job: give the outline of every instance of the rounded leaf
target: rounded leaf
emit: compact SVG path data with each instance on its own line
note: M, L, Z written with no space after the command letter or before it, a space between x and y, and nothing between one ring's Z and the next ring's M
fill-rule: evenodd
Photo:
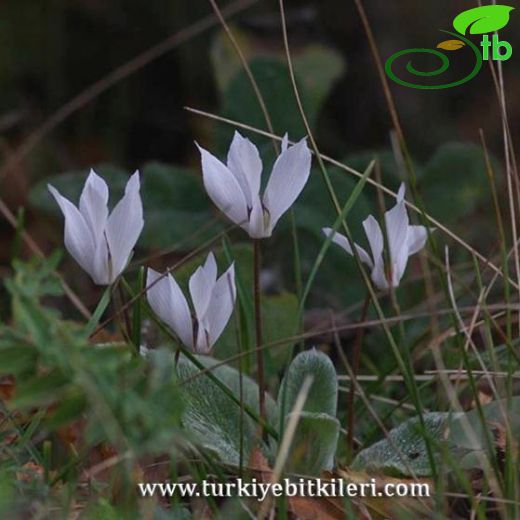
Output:
M483 34L496 31L506 26L509 21L510 13L515 7L503 5L487 5L468 10L461 13L454 19L453 24L454 28L461 34L466 34L469 28L469 34Z
M225 464L238 465L240 460L240 450L243 449L243 460L249 460L257 441L258 424L242 411L238 405L208 376L200 372L193 362L181 354L177 364L177 375L182 384L182 394L185 405L182 422L190 440L216 453ZM240 375L238 371L225 365L212 368L212 374L222 382L236 397L240 396ZM244 375L242 379L242 392L244 403L254 410L258 411L258 387L255 381ZM278 423L278 414L277 405L270 396L266 395L266 410L268 423L275 427ZM212 367L217 361L206 356L197 356L198 360L207 368Z
M351 469L397 476L410 476L414 474L418 476L430 476L432 471L429 460L425 438L425 433L435 442L440 443L444 440L449 426L450 413L441 412L425 413L423 417L425 431L423 433L418 416L409 419L389 432L388 437L381 440L359 452L353 462Z
M336 371L332 362L328 356L315 349L310 349L297 355L288 367L279 391L278 402L280 410L286 415L292 411L304 381L310 376L313 381L304 406L303 411L314 413L324 413L335 418L337 407L337 395L338 391Z
M335 417L322 413L301 412L298 416L298 422L285 468L289 473L317 476L321 475L323 471L333 469L340 429L340 423ZM289 413L285 418L286 427L293 417L294 413Z

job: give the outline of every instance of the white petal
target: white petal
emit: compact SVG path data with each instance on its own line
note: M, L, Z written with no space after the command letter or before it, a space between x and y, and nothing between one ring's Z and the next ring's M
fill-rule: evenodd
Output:
M283 137L281 145L281 151L284 152L287 150L288 146L288 135L286 132L285 135Z
M92 232L95 243L101 240L105 227L108 216L108 199L109 195L107 183L92 170L91 170L83 189L80 197L79 206L80 211L84 217Z
M353 252L347 237L335 231L331 228L323 228L322 232L328 237L332 235L332 242L338 245L348 253L348 254L353 255ZM355 246L361 261L367 265L372 269L373 268L373 264L372 260L368 254L360 245L354 244Z
M397 202L399 202L403 201L405 196L406 188L404 183L401 183L397 195Z
M202 148L198 147L201 154L203 177L203 183L208 194L218 208L234 223L240 225L244 225L248 220L248 216L246 200L245 196L238 182L234 176L226 166L214 156Z
M254 198L258 197L260 189L262 164L257 147L248 139L243 137L236 131L229 150L227 161L228 168L235 177L239 184L246 199L248 208L252 207Z
M383 255L384 243L384 238L379 224L375 218L371 215L362 223L368 240L374 261L371 277L374 283L379 289L384 290L388 288L388 284L384 269L384 259Z
M194 348L195 352L199 354L205 355L209 354L213 345L210 340L209 333L207 329L203 325L199 323L199 325L197 333L197 337Z
M211 292L214 286L208 278L205 271L201 265L190 278L189 283L189 289L193 305L197 319L199 322L203 320L209 304L211 296Z
M427 229L423 226L418 226L412 225L408 227L407 246L408 244L408 255L410 256L416 253L423 248L427 240Z
M371 275L372 280L376 286L381 290L386 290L389 286L388 281L385 274L384 267L384 261L382 256L375 264L372 270Z
M264 207L269 211L269 226L271 231L273 230L280 217L289 209L301 192L307 181L310 173L311 161L311 155L304 138L300 142L284 151L280 154L275 163L263 197Z
M109 273L110 269L108 247L105 235L103 234L97 244L92 264L92 277L95 283L99 285L108 285L114 281L110 279Z
M138 239L144 225L142 204L139 191L140 187L139 177L139 173L135 172L129 180L126 186L124 196L118 203L107 220L106 231L106 236L111 259L111 283L115 280L124 269L128 261L130 255Z
M249 234L252 238L265 238L270 236L271 232L269 228L266 229L266 218L262 204L259 197L255 198L249 219L249 224L247 230Z
M90 229L83 216L80 212L69 200L64 197L52 186L48 184L48 189L54 197L60 208L65 218L64 235L64 239L65 247L71 255L86 272L94 278L93 274L93 263L96 249Z
M170 274L163 276L159 273L151 269L148 269L147 278L147 299L154 313L175 332L183 344L191 348L193 347L193 328L189 308L185 298L177 283ZM157 282L155 281L162 276Z
M372 253L372 257L374 262L374 266L383 261L384 238L379 224L375 218L370 214L363 222L363 227Z
M234 307L236 296L234 265L233 263L228 270L218 279L212 291L210 304L208 308L205 320L207 324L207 330L209 334L209 347L213 346L222 333L230 318Z
M217 266L214 254L210 251L208 255L205 263L203 268L206 274L207 278L210 282L212 287L216 281L217 275Z
M404 202L402 199L390 210L385 213L385 220L388 244L390 250L389 253L391 263L392 283L395 288L398 285L404 273L408 258L408 246L407 242L408 228L409 221Z

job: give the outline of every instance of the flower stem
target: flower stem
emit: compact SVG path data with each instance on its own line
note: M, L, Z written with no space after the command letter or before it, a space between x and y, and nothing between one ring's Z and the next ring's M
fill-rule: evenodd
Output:
M262 317L261 302L260 274L261 266L261 256L260 239L253 240L254 250L254 297L255 319L256 344L257 352L257 368L259 392L259 413L262 424L265 420L265 392L264 359L264 353L262 348L263 342Z
M361 354L361 349L365 331L365 327L361 326L357 328L353 351L352 370L352 378L350 386L350 391L348 396L347 409L347 419L348 423L347 430L347 455L349 462L353 455L355 412L354 402L356 385L356 379L359 369ZM366 321L370 299L370 295L367 295L363 304L360 320L360 324Z

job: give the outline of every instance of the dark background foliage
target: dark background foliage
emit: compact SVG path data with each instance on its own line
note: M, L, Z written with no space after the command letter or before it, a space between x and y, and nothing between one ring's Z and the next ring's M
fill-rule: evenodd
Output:
M42 204L49 209L43 182L39 187L40 200L29 194L39 182L62 172L82 171L105 162L127 173L153 160L192 168L193 175L199 176L198 158L193 143L195 138L222 154L232 131L186 111L186 105L230 116L266 128L245 78L236 80L239 70L225 71L235 60L232 49L219 27L212 27L147 64L99 95L89 95L76 111L51 130L42 132L37 144L17 162L2 170L1 195L13 210L27 205L26 228L47 252L60 243L59 221L40 211ZM27 139L82 91L158 43L213 12L208 2L158 1L154 2L79 0L72 2L57 0L48 1L8 0L1 7L0 86L0 128L3 160L8 162ZM291 45L295 58L316 44L331 52L321 69L304 71L301 80L310 91L335 67L320 102L307 104L315 119L314 125L321 150L362 170L375 150L388 159L389 170L395 169L391 155L391 121L373 58L354 2L286 2ZM427 209L437 216L444 216L446 197L455 197L454 206L463 210L471 195L475 201L469 210L448 215L455 226L461 219L490 205L486 181L474 183L474 177L483 173L478 132L483 127L491 151L502 157L502 123L490 71L485 65L478 77L461 87L442 91L417 91L391 85L408 143L420 169L431 170L424 181L425 195L432 189ZM276 67L258 65L259 81L275 121L282 114L277 130L304 134L284 67L281 29L277 2L259 1L233 18L232 26L250 57L276 56ZM471 2L426 3L370 1L365 7L383 58L405 47L433 47L443 38L437 29L449 29L456 13L474 6ZM11 226L2 220L0 258L7 265L12 251L14 235ZM515 93L520 79L515 58L503 65L507 92ZM440 166L428 165L440 147L452 141L467 143L447 158L441 150ZM508 100L513 137L518 133L518 104L511 93ZM192 203L189 195L176 200L184 213L168 215L173 228ZM198 227L204 215L199 191L188 189L199 215L194 220ZM501 34L516 46L515 11L510 24ZM180 236L175 233L156 245L146 240L145 245L172 246ZM452 179L461 189L443 191L443 179ZM219 75L236 79L223 87ZM395 186L397 179L392 174L386 181ZM314 190L307 198L320 198ZM169 201L162 191L164 206ZM359 216L367 214L364 206Z

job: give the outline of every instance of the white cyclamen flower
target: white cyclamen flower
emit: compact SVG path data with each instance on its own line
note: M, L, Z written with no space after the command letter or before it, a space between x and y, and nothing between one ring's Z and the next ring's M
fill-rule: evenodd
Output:
M217 267L214 255L210 252L204 265L199 267L191 277L189 281L189 290L195 315L195 327L192 320L188 303L178 284L170 274L164 275L148 268L147 283L147 298L151 307L158 317L175 332L183 344L202 354L207 354L215 343L223 331L233 311L236 295L234 264L217 280Z
M380 226L376 219L371 215L362 223L370 246L372 257L359 245L355 244L360 260L371 269L371 277L375 285L382 290L388 289L390 285L397 288L404 273L409 257L423 248L427 239L427 229L423 226L409 225L409 220L404 201L405 185L401 184L397 197L397 204L391 209L385 213L385 221L386 233L389 250L390 267L388 278L385 272L383 253L384 245L384 237ZM348 253L354 255L347 237L329 228L324 228L323 231L327 237L333 235L332 241L341 247Z
M139 191L140 187L139 175L136 171L130 178L126 186L124 195L109 215L108 205L109 191L105 181L91 170L80 197L79 209L52 186L48 185L49 190L58 204L65 218L64 241L66 248L78 263L91 277L97 285L107 285L113 283L125 268L143 227L143 209Z
M262 196L260 196L262 164L257 147L248 139L235 132L228 154L226 165L206 150L200 147L204 185L209 196L220 210L227 215L229 219L247 231L252 238L265 238L271 236L273 230L280 217L289 209L301 192L309 178L311 163L311 155L304 138L293 146L288 147L287 134L283 139L281 152L274 164L271 175Z

